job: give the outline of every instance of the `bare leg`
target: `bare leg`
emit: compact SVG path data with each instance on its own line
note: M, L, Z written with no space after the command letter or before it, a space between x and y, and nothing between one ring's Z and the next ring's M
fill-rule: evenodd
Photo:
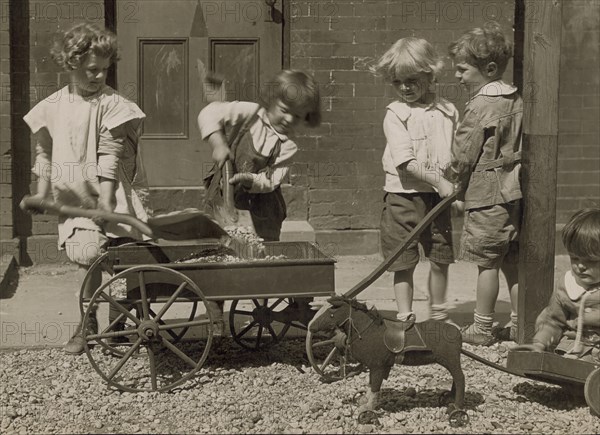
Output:
M413 278L414 268L413 268L401 271L394 272L394 289L398 311L399 314L412 312L413 293L414 285Z
M511 312L516 315L517 313L518 286L518 266L513 263L505 263L500 267L506 279L510 295L511 305Z
M479 273L477 283L477 291L475 311L480 314L485 315L490 315L494 313L499 290L499 268L486 268L479 266Z
M92 297L96 289L100 287L102 283L102 272L100 268L95 268L91 273L88 280L83 288L83 297L88 299ZM89 267L85 266L79 265L78 274L80 279L79 280L82 284L87 274ZM84 304L84 310L87 309L87 304Z
M446 297L448 277L448 264L445 264L430 262L429 283L429 292L431 299L431 305L442 305L446 303Z

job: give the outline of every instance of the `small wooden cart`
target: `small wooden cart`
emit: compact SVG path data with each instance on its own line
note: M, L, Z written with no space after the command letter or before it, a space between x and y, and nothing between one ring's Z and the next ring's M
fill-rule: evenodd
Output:
M167 391L191 378L206 361L215 333L222 324L222 319L216 319L208 301L232 301L229 317L231 335L236 342L246 348L257 349L279 341L292 328L305 329L313 313L306 301L314 297L326 297L334 294L334 259L325 254L314 244L306 242L265 242L265 258L256 258L250 248L238 246L239 262L184 263L176 261L194 254L224 248L218 242L197 244L158 245L145 243L125 245L110 249L93 264L88 272L87 279L95 268L102 267L112 275L87 300L80 297L86 353L95 370L112 386L125 391ZM92 331L90 320L93 306L97 308L98 332ZM107 309L117 313L109 323Z

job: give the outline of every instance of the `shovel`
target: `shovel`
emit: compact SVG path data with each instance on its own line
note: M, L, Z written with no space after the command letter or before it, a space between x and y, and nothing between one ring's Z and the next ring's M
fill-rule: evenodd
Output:
M95 209L87 209L63 204L49 200L42 200L26 195L20 203L21 210L35 210L39 212L70 217L79 217L103 219L105 221L130 225L152 239L179 240L185 240L228 237L228 233L205 213L196 209L187 209L149 218L147 224L128 214L106 212Z
M249 211L235 208L234 193L234 186L228 183L233 175L233 166L231 161L227 160L220 171L217 169L211 180L209 187L207 189L207 198L210 198L210 213L219 225L223 228L229 229L246 227L250 229L252 233L255 233L254 225Z
M210 185L207 189L207 197L211 198L212 202L212 215L222 228L243 227L249 227L252 232L256 232L249 211L236 209L234 202L234 186L230 185L229 181L234 174L232 161L227 160L220 171L217 169L212 178ZM226 101L225 77L213 71L206 72L204 86L211 90L208 94L209 102L218 101ZM228 146L232 149L235 142L240 139L239 134L235 134Z

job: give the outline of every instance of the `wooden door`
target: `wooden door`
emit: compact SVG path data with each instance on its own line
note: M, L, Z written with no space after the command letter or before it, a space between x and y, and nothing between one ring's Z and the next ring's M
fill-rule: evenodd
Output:
M207 72L214 71L225 78L224 97L229 100L258 101L260 88L268 85L269 79L282 68L282 25L281 14L282 0L277 0L272 11L264 0L224 0L212 1L190 0L116 0L116 30L121 48L121 59L117 65L117 90L140 105L147 116L143 129L141 144L142 155L150 186L154 188L199 188L202 184L202 178L211 164L210 146L201 140L196 121L199 111L210 101L218 98L214 87L206 83Z

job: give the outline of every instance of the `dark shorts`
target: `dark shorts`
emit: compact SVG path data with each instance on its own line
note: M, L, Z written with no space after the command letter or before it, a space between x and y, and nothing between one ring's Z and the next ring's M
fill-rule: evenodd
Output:
M482 208L465 211L464 225L460 244L459 259L488 268L500 267L504 263L517 263L519 254L518 243L521 214L520 201L514 201L508 204L500 204Z
M422 193L408 194L387 192L384 198L384 207L382 212L380 233L382 253L386 259L408 238L409 233L422 221L426 214L442 200L437 193ZM412 242L408 247L389 267L388 271L400 271L413 268L418 264L420 257L418 246L420 243L427 258L431 261L443 264L450 264L454 262L452 242L451 209L447 207L434 221L431 225L422 232L418 239Z

